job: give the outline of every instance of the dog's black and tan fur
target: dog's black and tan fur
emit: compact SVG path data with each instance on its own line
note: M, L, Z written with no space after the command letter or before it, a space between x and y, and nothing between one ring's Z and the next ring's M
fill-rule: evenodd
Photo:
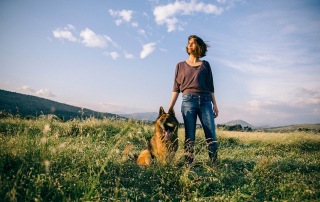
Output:
M146 149L141 152L137 160L137 163L145 166L149 166L152 158L155 158L162 163L166 163L166 161L173 157L178 148L178 131L179 123L176 118L173 108L169 109L168 113L165 113L163 108L160 106L159 114L155 126L155 131L154 135L150 140Z

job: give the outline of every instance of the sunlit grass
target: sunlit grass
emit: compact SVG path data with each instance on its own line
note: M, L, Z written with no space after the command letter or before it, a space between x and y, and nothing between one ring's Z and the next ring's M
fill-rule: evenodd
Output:
M137 154L146 147L147 141L153 134L154 126L132 120L99 119L74 120L63 123L53 119L23 120L16 118L8 118L0 120L0 198L6 201L110 201L114 200L125 201L255 201L313 201L320 200L320 135L302 132L284 133L239 132L217 131L219 146L218 167L210 166L203 130L197 128L195 151L195 167L191 170L184 165L183 143L184 139L184 128L179 128L179 148L174 159L165 166L155 161L149 168L142 168L121 153L127 145L132 145L131 153Z
M299 132L277 133L257 132L249 132L229 131L218 131L218 134L227 138L237 138L241 139L242 142L250 143L251 142L258 141L274 143L275 144L279 143L283 143L293 141L298 141L296 142L309 140L314 141L320 141L320 136L319 134L304 132Z

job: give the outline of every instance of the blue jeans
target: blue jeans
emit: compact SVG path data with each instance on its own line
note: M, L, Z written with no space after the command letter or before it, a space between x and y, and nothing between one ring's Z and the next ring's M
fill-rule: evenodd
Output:
M185 145L184 149L187 154L186 157L187 163L189 164L193 162L194 152L194 148L193 150L195 138L196 124L197 116L198 116L203 127L208 147L210 160L212 159L216 153L218 149L217 138L216 138L214 117L211 100L211 95L209 94L197 95L191 94L187 94L182 97L183 99L181 109L182 115L184 120L185 132Z

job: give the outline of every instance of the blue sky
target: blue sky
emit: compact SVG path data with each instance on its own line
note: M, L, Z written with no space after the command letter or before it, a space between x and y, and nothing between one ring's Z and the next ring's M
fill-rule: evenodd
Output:
M188 58L185 48L188 36L195 34L211 44L207 56L203 58L211 64L215 88L215 94L220 114L215 123L224 123L231 120L241 119L253 125L269 124L273 126L303 123L320 123L320 2L313 0L251 1L237 0L197 1L164 1L160 0L130 1L18 1L1 0L0 5L0 88L6 90L43 97L60 102L104 112L117 113L157 112L161 105L167 110L171 97L175 67L177 63ZM181 121L181 94L175 107L177 118Z

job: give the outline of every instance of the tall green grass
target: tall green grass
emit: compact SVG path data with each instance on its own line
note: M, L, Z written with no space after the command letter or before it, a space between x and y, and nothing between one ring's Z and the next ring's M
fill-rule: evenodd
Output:
M184 136L184 128L179 128L179 148L175 159L166 165L162 165L156 161L148 168L142 168L122 154L124 149L127 145L133 145L131 152L137 154L146 147L148 139L152 137L154 130L154 126L136 122L132 120L99 119L74 120L63 123L53 119L23 120L16 118L0 119L0 199L6 201L137 201L311 201L320 200L320 135L299 132L289 133L252 133L217 131L219 146L218 166L212 167L209 162L204 135L202 129L197 129L195 151L196 166L188 169L184 164L183 146Z

